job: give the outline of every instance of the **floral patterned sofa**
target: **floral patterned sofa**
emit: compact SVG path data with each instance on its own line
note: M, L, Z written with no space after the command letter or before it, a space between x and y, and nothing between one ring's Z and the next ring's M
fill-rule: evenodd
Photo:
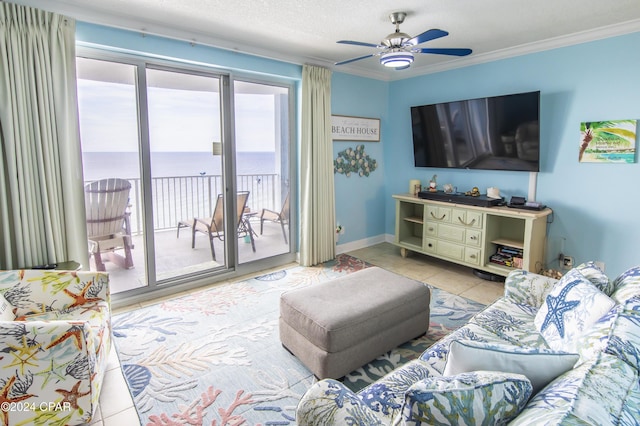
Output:
M106 366L111 339L109 279L106 273L100 272L25 270L0 271L0 307L6 316L0 323L0 424L74 425L88 423L95 412Z
M338 381L328 379L317 382L305 394L299 403L296 414L298 425L331 425L354 424L379 425L457 424L566 425L640 425L640 267L632 268L611 281L592 263L586 263L572 270L558 280L520 270L513 271L506 279L504 296L475 316L466 324L430 347L419 358L404 365L355 394Z

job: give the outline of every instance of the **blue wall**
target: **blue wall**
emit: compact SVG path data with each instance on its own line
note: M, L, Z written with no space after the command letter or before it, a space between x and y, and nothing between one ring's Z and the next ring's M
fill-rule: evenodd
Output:
M343 226L344 234L339 236L339 245L372 237L379 236L384 233L385 221L385 165L383 149L388 144L392 143L391 139L393 134L392 127L387 118L388 96L388 82L352 76L347 74L334 72L332 76L332 114L374 118L380 118L381 142L357 142L341 141L333 143L334 160L338 153L348 148L354 149L358 145L364 145L366 154L378 161L378 168L365 178L352 173L348 178L345 174L334 174L336 202L336 218L338 223Z
M541 90L541 171L538 176L536 199L554 208L554 221L549 226L548 260L556 256L561 248L578 262L600 260L606 263L607 273L612 276L640 262L637 252L640 230L636 222L639 200L640 165L578 164L579 126L581 122L614 119L640 119L640 49L640 32L628 35L394 82L386 82L334 72L332 80L332 112L336 114L381 118L381 143L365 142L365 152L379 161L379 168L368 177L335 175L336 216L346 233L340 237L340 244L362 241L394 232L395 211L392 194L407 192L409 179L421 179L424 183L434 174L438 174L438 184L451 183L463 191L477 185L483 191L489 186L499 186L503 195L527 195L530 173L514 172L462 171L413 167L409 107L415 105L536 90ZM266 75L294 82L299 89L301 66L169 39L78 22L77 39L82 42L114 47L164 58L172 58L215 66L237 73ZM356 147L357 142L334 142L334 158L343 149Z
M484 192L487 186L498 186L503 195L528 195L529 173L517 172L461 171L413 167L409 108L413 105L537 90L541 90L541 170L538 176L536 199L554 209L554 222L549 225L548 262L557 255L563 246L565 254L574 256L576 262L599 260L605 262L607 274L613 276L640 263L639 249L640 231L637 220L640 203L640 164L591 164L578 162L579 126L581 122L623 119L640 119L640 49L640 32L628 35L583 44L390 83L389 118L393 133L393 144L386 144L384 151L386 176L385 196L386 202L386 233L394 233L395 210L391 194L408 191L408 179L420 179L424 182L437 172L439 184L451 182L461 190L477 186Z

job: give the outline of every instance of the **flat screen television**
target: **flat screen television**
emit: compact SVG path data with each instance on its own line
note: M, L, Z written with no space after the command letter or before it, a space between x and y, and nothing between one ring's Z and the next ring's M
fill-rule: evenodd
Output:
M425 167L525 171L539 171L539 119L540 91L530 92L411 107L411 114L415 167Z

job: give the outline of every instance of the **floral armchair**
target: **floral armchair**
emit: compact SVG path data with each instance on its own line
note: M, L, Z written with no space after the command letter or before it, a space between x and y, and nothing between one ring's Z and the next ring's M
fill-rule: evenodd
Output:
M110 299L108 274L101 272L24 270L0 271L0 294L12 308L16 320L0 320L0 424L75 425L90 422L97 406L111 343Z

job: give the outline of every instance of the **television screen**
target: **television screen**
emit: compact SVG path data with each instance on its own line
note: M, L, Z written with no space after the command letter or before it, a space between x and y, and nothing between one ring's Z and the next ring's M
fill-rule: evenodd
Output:
M540 91L411 107L415 167L427 167L526 171L539 171L539 107Z

